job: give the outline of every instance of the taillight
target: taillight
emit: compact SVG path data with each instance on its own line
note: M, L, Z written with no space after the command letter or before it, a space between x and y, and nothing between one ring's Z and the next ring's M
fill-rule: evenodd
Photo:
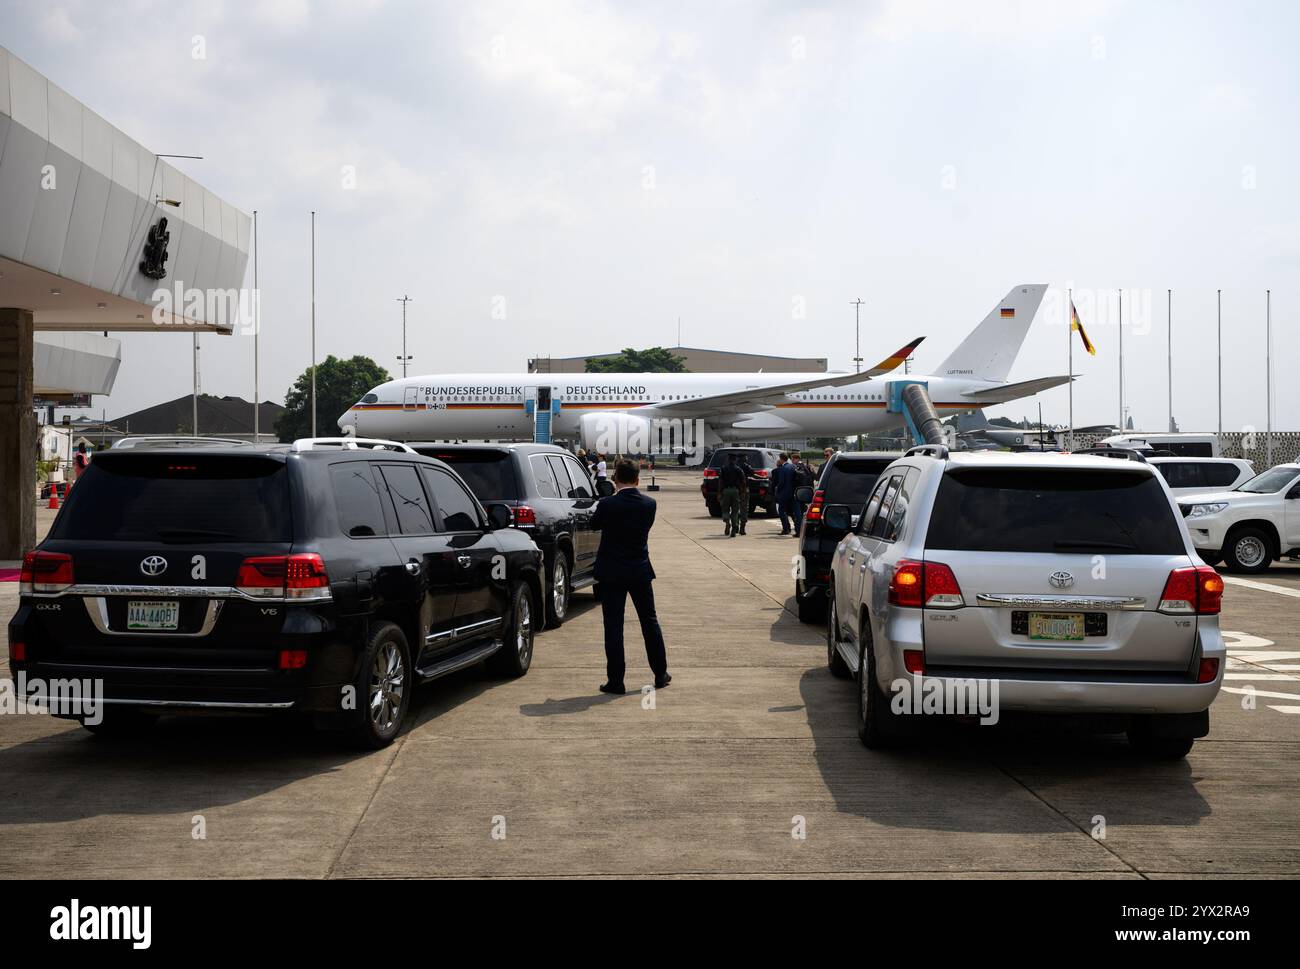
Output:
M706 468L703 473L703 477L707 479L713 478L717 478L719 474L718 470L711 468Z
M31 551L24 556L20 570L19 594L51 594L65 591L74 584L73 564L71 556L63 553Z
M1217 658L1201 658L1198 671L1197 682L1202 684L1214 682L1218 675L1220 660Z
M26 644L20 641L15 642L11 641L9 645L8 655L11 662L22 662L26 661Z
M891 604L914 608L935 608L948 609L960 607L964 604L960 587L951 568L941 563L901 560L898 564L890 583L888 599Z
M1224 584L1223 580L1211 566L1202 566L1178 568L1170 573L1161 596L1159 611L1164 613L1216 615L1220 613Z
M514 519L515 526L532 526L536 524L536 517L535 510L529 506L525 505L519 505L513 509Z
M822 508L825 502L824 491L819 489L814 494L811 502L805 514L805 520L812 521L821 521L822 517Z
M903 653L904 667L908 673L916 675L923 675L925 672L925 667L924 654L923 650L911 649L905 649Z
M293 670L305 668L307 661L307 651L302 649L284 649L279 651L278 660L278 668L282 670Z
M239 567L236 585L239 592L251 598L281 598L307 601L330 599L329 580L321 555L314 553L299 553L288 556L266 556L246 558Z
M754 476L760 478L767 478L770 476L770 472L765 469L758 469L754 471Z

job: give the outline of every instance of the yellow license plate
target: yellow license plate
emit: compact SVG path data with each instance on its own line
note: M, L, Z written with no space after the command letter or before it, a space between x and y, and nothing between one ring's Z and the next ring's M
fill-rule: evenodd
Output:
M127 603L127 629L132 630L153 630L172 631L177 630L179 617L179 601L140 601L132 600Z
M1055 641L1081 641L1085 638L1084 615L1080 613L1029 613L1029 635L1032 640Z

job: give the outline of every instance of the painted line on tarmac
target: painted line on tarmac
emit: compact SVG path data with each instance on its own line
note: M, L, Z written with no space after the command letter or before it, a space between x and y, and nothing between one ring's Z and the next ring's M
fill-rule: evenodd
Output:
M1221 691L1238 695L1249 695L1274 699L1293 700L1300 701L1300 695L1295 694L1258 690L1247 688L1240 688L1223 686Z
M1272 584L1231 576L1222 576L1224 583L1274 593L1295 598L1300 598L1300 590Z

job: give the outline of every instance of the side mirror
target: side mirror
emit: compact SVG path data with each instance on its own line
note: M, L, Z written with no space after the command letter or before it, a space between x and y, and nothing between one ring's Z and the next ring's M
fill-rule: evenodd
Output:
M797 488L794 494L796 500L805 505L810 504L814 495L813 489L808 486L802 486Z
M851 530L852 524L852 511L848 505L838 504L824 507L822 513L822 521L825 528L832 530L845 531Z
M498 530L510 527L513 523L513 514L511 508L506 504L497 502L487 505L485 509L487 515L490 530Z

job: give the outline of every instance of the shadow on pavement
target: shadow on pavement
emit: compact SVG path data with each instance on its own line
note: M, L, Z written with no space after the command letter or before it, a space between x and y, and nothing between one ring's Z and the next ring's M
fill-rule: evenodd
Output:
M839 811L894 827L925 830L1023 834L1059 831L1062 823L1057 810L1086 828L1094 814L1123 819L1126 825L1196 825L1212 811L1197 789L1193 765L1186 760L1165 762L1142 758L1117 736L1067 732L1038 717L1014 725L978 726L928 720L915 738L885 752L864 749L856 734L856 684L834 678L822 664L801 676L800 689L814 741L816 763Z
M345 737L333 732L315 732L306 716L183 716L167 716L140 737L115 739L96 737L80 728L0 748L0 787L11 796L0 796L0 825L52 823L114 815L158 815L197 812L250 800L309 777L336 772L362 757L388 757L392 751L367 752L350 748ZM501 682L477 668L416 689L405 735Z

